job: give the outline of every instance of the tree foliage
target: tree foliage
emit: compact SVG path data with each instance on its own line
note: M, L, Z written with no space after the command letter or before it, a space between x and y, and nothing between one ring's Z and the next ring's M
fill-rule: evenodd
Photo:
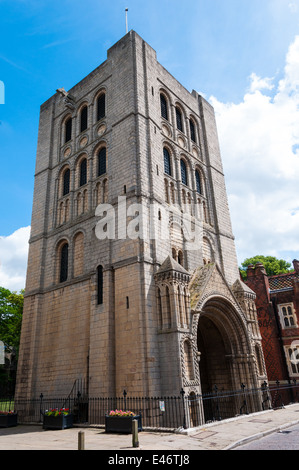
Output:
M4 344L7 349L11 351L13 350L18 357L19 344L20 340L22 317L24 297L24 290L19 293L13 292L0 286L0 339Z
M246 280L247 278L247 269L250 264L256 265L258 263L262 263L265 269L268 276L271 276L286 273L294 270L291 267L291 263L281 259L271 256L256 255L256 256L249 258L245 259L242 264L240 268L240 272L243 279Z

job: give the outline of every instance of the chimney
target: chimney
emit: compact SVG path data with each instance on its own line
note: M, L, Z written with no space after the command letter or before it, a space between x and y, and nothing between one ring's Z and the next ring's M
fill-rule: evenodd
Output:
M297 272L295 273L299 273L299 261L297 260L293 260L293 264L294 270Z
M247 279L246 284L257 294L257 299L261 298L267 299L268 303L270 300L270 293L268 277L265 269L262 263L256 263L255 268L252 264L248 266L247 275Z

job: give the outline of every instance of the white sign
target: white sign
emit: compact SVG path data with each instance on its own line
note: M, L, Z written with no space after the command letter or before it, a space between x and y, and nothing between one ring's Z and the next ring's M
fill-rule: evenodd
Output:
M160 411L165 412L165 402L164 401L160 401L159 403L160 407Z

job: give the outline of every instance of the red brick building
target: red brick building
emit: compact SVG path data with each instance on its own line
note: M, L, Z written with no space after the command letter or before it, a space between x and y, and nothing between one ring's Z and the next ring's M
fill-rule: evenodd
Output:
M264 266L260 262L254 266L249 264L248 271L247 285L257 294L256 303L258 319L260 329L268 379L270 385L275 384L277 380L282 384L298 382L299 378L299 260L293 260L294 272L272 276L267 276Z

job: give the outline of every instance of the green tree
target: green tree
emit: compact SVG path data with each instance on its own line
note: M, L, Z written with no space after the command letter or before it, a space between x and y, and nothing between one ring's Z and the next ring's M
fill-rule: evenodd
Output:
M24 290L19 293L13 292L0 286L0 339L9 351L13 350L17 358L18 355L20 339L22 318L24 297Z
M293 271L291 268L291 263L281 259L271 256L256 255L256 256L249 258L245 259L242 264L240 268L240 272L243 280L247 280L247 269L250 264L256 265L258 263L262 263L265 269L268 276L286 273Z

